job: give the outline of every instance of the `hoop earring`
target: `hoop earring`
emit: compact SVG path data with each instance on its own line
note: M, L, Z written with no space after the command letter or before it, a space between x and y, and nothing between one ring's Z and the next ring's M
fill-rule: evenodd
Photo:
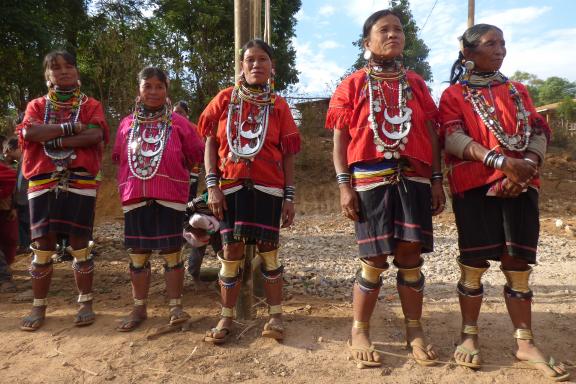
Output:
M53 83L49 80L47 80L46 83L47 88L49 88L49 89L53 87Z
M369 60L372 58L372 52L370 50L366 49L365 50L363 56L364 59L368 61Z
M474 62L470 60L465 60L467 61L464 61L463 65L467 72L471 72L474 68L475 67L475 63Z

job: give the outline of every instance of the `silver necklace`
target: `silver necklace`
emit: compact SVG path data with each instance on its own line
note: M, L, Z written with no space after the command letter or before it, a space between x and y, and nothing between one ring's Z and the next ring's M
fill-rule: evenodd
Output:
M136 109L133 119L129 134L127 150L129 168L133 176L141 180L149 180L155 176L161 163L163 155L171 128L171 114L166 106L163 112L158 119L157 117L147 121L145 116L142 112L141 107Z
M384 80L371 77L371 70L369 70L367 78L368 83L369 105L369 115L368 119L374 136L374 143L378 152L382 152L385 159L400 158L400 151L405 150L405 145L408 141L408 135L411 129L411 121L412 109L406 106L406 98L403 90L408 86L405 83L405 75L400 78L398 82L398 106L389 106L387 102L382 87L383 82L388 88L394 89ZM384 104L383 119L381 126L378 123L376 114L382 112L382 104ZM388 110L396 107L399 114L391 116ZM379 92L378 99L374 100L374 87ZM393 130L389 131L386 127L386 121L392 126ZM390 143L380 137L380 130L386 139L392 142Z
M232 92L231 99L228 109L226 128L227 139L230 152L229 157L235 162L241 159L253 161L264 145L269 124L269 116L272 105L268 103L262 102L253 103L249 101L249 96L240 93L240 87L235 87ZM257 111L255 114L250 111L246 119L243 120L245 97L250 105L256 105Z
M76 159L77 156L75 152L74 148L62 149L53 149L47 148L43 143L43 148L45 155L51 159L55 165L58 172L62 172L67 168L70 161ZM52 103L50 99L46 96L46 101L44 119L44 124L49 124L52 122L50 120L52 108ZM78 107L75 111L73 110L71 115L68 122L77 123L80 114L81 108L82 103L79 103ZM63 122L53 122L56 123L64 123Z

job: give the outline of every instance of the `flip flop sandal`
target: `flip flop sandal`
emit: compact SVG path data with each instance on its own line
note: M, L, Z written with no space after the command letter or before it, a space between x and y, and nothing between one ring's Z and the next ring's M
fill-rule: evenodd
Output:
M223 344L231 333L230 329L228 328L219 328L215 327L208 331L207 331L205 336L204 339L205 342L209 342L216 345L221 344ZM221 332L224 332L224 336L220 338L217 338L213 336L216 334Z
M121 325L116 328L117 331L122 332L130 332L134 330L140 326L146 319L146 317L142 318L130 319L124 319L121 324ZM126 326L129 325L131 326Z
M543 364L547 366L551 369L555 371L553 367L556 367L556 363L553 357L550 357L549 361L547 362L543 360L527 360L529 361L521 360L523 364L533 369L541 372L546 377L556 382L561 382L566 381L570 378L570 373L566 372L565 374L561 374L556 372L554 375L550 375L547 373L537 368L536 365Z
M347 344L351 359L355 361L358 369L362 369L366 367L380 367L383 363L380 361L366 361L361 359L356 356L355 352L366 352L371 354L378 353L375 351L375 347L372 343L369 347L352 347L351 343L348 339Z
M24 331L28 331L31 332L35 331L40 328L43 324L45 319L45 316L35 315L36 316L31 315L24 317L23 321L31 322L37 324L34 326L27 326L23 324L20 325L20 329Z
M176 317L176 315L171 313L176 311L177 306L176 308L170 310L171 315L170 316L169 325L174 326L182 324L189 320L192 317L180 308L181 312L180 313L180 317Z
M433 346L430 343L426 348L422 345L418 344L408 344L407 342L408 347L412 350L412 355L416 362L418 364L422 366L433 366L437 364L437 362L438 358L430 359L431 358L425 359L420 359L415 356L414 351L415 347L417 349L428 356L428 354Z
M93 324L95 321L95 313L91 311L92 312L84 313L82 314L78 313L75 318L74 323L75 326L85 326Z
M476 349L475 350L471 350L461 345L458 345L455 351L469 355L473 357L477 355L479 355L480 351ZM481 368L481 364L463 361L457 360L455 359L457 365L463 366L474 369L478 369Z
M262 331L261 336L264 337L271 338L279 341L283 340L284 336L284 327L280 325L275 325L268 322L264 325L264 330Z

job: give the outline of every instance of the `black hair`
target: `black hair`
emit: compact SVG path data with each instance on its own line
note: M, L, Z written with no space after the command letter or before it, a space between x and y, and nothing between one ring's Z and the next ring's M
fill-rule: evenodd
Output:
M187 102L183 100L180 100L174 104L174 107L178 106L184 110L186 114L189 114L189 106Z
M240 51L240 60L242 61L246 52L248 49L256 47L261 49L266 52L266 53L272 61L273 57L273 51L270 45L264 41L260 39L252 39L243 45Z
M55 50L48 53L44 58L43 63L43 67L46 80L49 80L48 75L48 71L51 65L56 62L58 57L62 57L65 61L67 63L77 68L77 64L75 56L68 52L64 50Z
M393 10L389 9L385 9L383 10L377 11L368 17L364 23L363 28L363 32L362 37L365 41L369 37L372 27L382 18L391 15L397 17L401 21L401 17L398 13Z
M167 74L161 69L156 67L149 66L142 69L138 74L137 79L139 84L144 80L150 79L155 77L159 80L164 83L167 90L169 86L169 82Z
M3 144L3 149L4 151L9 150L11 151L17 149L19 145L19 142L17 137L15 136L11 136L6 139L5 140Z
M481 38L488 32L492 30L496 30L502 33L501 29L493 25L487 24L476 24L465 31L463 35L459 39L461 42L461 49L459 52L458 59L454 63L451 69L450 76L450 84L455 84L463 73L465 69L463 66L464 55L462 50L466 49L470 49L474 50L479 44Z

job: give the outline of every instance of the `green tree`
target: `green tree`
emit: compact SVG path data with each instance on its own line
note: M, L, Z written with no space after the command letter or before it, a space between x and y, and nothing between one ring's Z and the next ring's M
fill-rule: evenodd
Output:
M576 84L566 79L554 76L546 79L540 86L538 90L539 100L540 105L544 105L561 101L566 97L572 98L576 96Z
M187 86L190 90L192 115L197 116L211 99L223 88L233 83L234 73L234 0L153 0L158 7L155 13L156 17L162 21L168 29L167 40L169 52L169 60L173 65L173 77L177 78L183 88ZM272 39L275 56L276 72L276 89L281 91L298 80L295 68L295 52L290 41L293 36L296 21L294 16L301 6L301 0L277 0L272 2ZM178 46L177 50L169 49Z
M564 120L575 122L576 120L576 102L571 96L566 96L560 103L557 109L557 113L560 118Z
M429 49L421 38L417 37L419 29L414 19L410 10L410 5L408 0L391 0L391 9L401 16L401 22L404 28L405 40L405 46L403 54L403 61L406 68L413 70L423 77L425 81L432 81L432 73L430 65L426 60L429 53ZM363 57L364 49L364 45L362 36L352 44L359 47L359 54L356 61L348 71L349 73L365 66L366 62Z
M5 0L0 3L0 65L2 69L0 73L0 114L6 114L9 108L15 108L20 111L24 110L27 102L45 92L45 82L42 70L42 60L45 54L55 48L65 48L73 53L77 50L79 31L85 27L85 23L88 17L86 0Z
M82 80L84 92L96 98L102 102L106 111L115 120L128 113L134 104L134 100L137 94L137 84L136 77L139 70L150 63L149 55L151 28L140 10L144 8L144 1L137 0L119 1L100 0L92 4L94 10L87 27L79 37L80 47L78 54L78 62Z
M529 92L533 102L536 105L540 105L539 94L539 89L542 85L544 81L540 79L535 75L527 72L520 71L516 71L509 79L520 82L526 86Z

